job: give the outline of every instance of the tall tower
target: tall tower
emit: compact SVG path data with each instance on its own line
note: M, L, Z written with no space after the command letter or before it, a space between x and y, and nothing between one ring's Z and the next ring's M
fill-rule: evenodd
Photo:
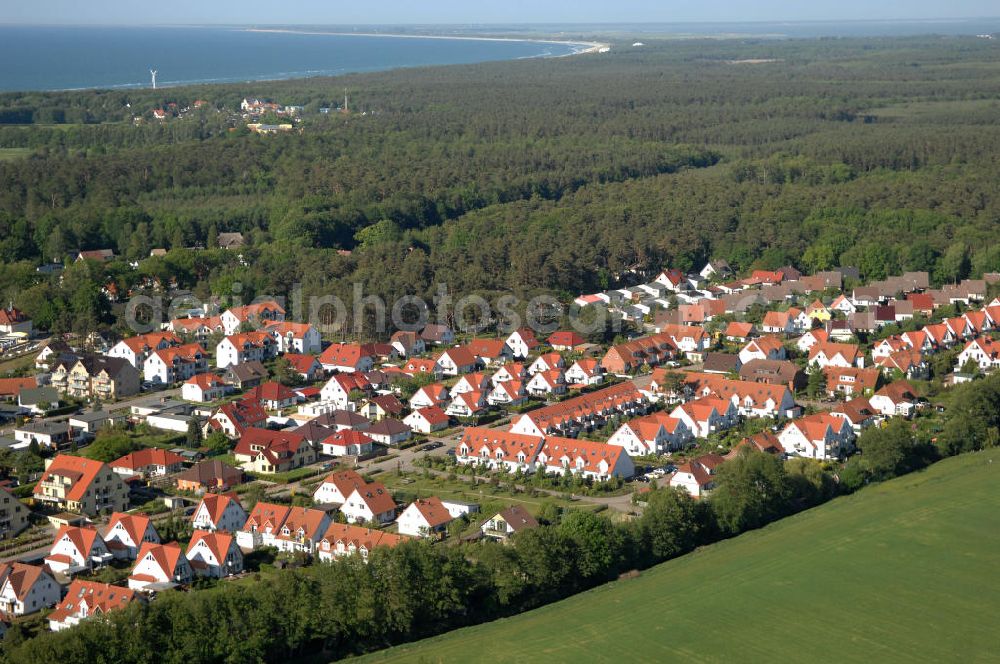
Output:
M155 90L157 86L156 83L157 70L155 70L151 69L150 71L152 84L152 88Z
M348 90L345 86L344 95L344 113L349 112L348 99Z

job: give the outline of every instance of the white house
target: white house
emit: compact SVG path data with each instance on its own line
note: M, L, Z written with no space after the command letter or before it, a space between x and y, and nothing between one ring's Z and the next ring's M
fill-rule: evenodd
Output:
M139 552L136 563L128 580L128 588L135 590L142 590L174 587L179 584L189 584L193 579L193 574L191 566L179 544L173 542L165 544L144 543Z
M432 497L425 499L419 499L410 504L400 515L397 521L399 534L427 538L434 537L445 530L448 524L452 521L453 517L437 497Z
M316 504L323 505L331 504L336 505L343 505L355 490L366 485L365 481L359 474L352 470L345 470L332 473L323 480L317 487L313 495L313 499Z
M528 357L534 349L540 345L535 336L533 331L528 328L520 328L511 333L505 341L507 345L511 350L514 358L523 359Z
M130 560L135 559L143 543L160 543L160 538L149 517L141 514L127 514L116 511L111 517L104 535L104 540L108 548L116 559Z
M181 396L184 400L204 403L218 400L224 397L228 390L227 385L216 375L209 373L202 373L193 376L183 383L181 387Z
M843 418L836 417L828 413L819 413L794 420L788 423L777 437L787 455L818 459L834 459L843 457L852 450L855 433L849 422Z
M528 382L526 388L528 393L536 396L564 394L567 390L565 377L561 369L556 369L549 371L544 371L534 374Z
M86 527L62 526L56 535L49 553L44 560L51 570L69 575L85 570L90 570L107 564L113 557L100 534L95 528Z
M708 397L681 404L675 407L669 416L683 421L685 425L696 437L703 438L707 437L713 432L728 429L736 423L738 416L738 412L732 401L712 397Z
M234 494L205 494L192 516L192 524L195 529L212 532L216 531L237 532L242 528L248 517L247 513Z
M568 383L576 385L583 385L587 386L600 384L604 378L604 372L599 362L595 359L582 359L575 362L570 368L566 370L565 378Z
M373 482L354 489L340 508L349 523L391 523L395 517L396 502L383 484L377 482Z
M319 331L311 325L306 323L297 323L284 321L270 323L265 327L265 331L271 335L276 342L278 351L282 353L288 353L311 354L320 352L322 348L322 339Z
M207 372L207 355L201 344L193 343L168 348L152 352L143 364L144 381L165 384L170 384L187 380L197 374Z
M321 440L320 445L323 454L334 457L351 456L359 456L370 454L374 448L374 440L364 432L355 430L341 430Z
M615 477L626 479L634 475L634 465L628 453L621 447L589 441L555 437L545 438L537 457L536 467L545 473L564 475L569 473L600 481Z
M525 403L528 399L528 395L523 382L519 380L513 380L496 383L489 392L487 397L487 401L490 405L499 406L516 406Z
M449 417L440 407L431 406L419 409L413 411L402 420L412 431L424 434L429 434L447 428L449 423Z
M194 530L186 552L186 556L195 574L214 578L221 578L242 572L244 567L244 559L243 554L233 535L222 532L211 532L199 530Z
M414 410L433 406L441 408L445 408L450 400L450 394L448 388L442 384L437 383L424 386L418 389L409 400L409 407Z
M18 562L0 564L0 610L9 615L22 616L53 606L61 600L61 587L43 566L30 565Z
M608 444L623 447L630 455L639 456L662 453L681 449L691 441L693 434L684 421L661 412L633 419L620 426L608 440Z
M262 362L277 355L278 345L272 336L261 330L230 335L221 340L216 347L216 366L221 369L254 361Z
M707 454L699 457L679 466L669 481L669 486L685 490L691 496L697 498L707 495L715 486L715 480L714 476L717 468L724 461L723 457L713 454Z
M368 393L372 388L370 383L361 373L341 373L332 375L320 391L320 399L324 402L332 403L336 409L349 410L351 405L351 393Z

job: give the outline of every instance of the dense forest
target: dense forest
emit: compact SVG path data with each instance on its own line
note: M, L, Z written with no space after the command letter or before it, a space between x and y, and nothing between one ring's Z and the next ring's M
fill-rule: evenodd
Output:
M855 264L868 279L908 269L928 269L937 283L1000 269L997 163L1000 156L1000 46L981 38L835 39L799 41L666 41L577 57L410 70L322 79L152 90L0 94L0 157L0 217L0 294L29 312L40 326L81 332L113 323L112 309L99 292L110 281L123 293L152 276L206 296L227 296L238 281L242 295L283 294L297 281L307 294L349 295L354 282L389 301L404 292L429 297L442 282L454 293L551 292L565 297L625 282L668 265L688 268L709 257L722 257L740 269L792 264L808 270ZM299 131L273 137L250 134L234 112L245 95L306 107ZM112 248L124 261L73 266L64 278L36 273L35 266L95 248ZM198 98L210 103L182 118L154 122L149 113L170 103L188 107ZM239 253L211 249L219 232L242 231L249 244ZM339 98L347 85L358 113L321 115L315 111ZM153 248L169 249L166 256L148 258Z

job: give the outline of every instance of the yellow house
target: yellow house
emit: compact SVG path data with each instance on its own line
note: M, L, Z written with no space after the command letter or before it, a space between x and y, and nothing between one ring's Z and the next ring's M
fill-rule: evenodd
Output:
M831 311L818 299L808 306L805 313L813 320L818 320L822 322L829 321L831 318Z

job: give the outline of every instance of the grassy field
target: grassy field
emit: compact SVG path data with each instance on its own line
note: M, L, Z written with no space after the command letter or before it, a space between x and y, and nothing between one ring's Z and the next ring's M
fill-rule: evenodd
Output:
M949 459L923 472L892 481L648 570L636 579L619 581L526 614L369 655L367 662L886 662L996 661L1000 654L1000 634L994 620L1000 608L1000 450Z
M29 148L0 148L0 161L7 161L22 158L28 156L33 151Z

